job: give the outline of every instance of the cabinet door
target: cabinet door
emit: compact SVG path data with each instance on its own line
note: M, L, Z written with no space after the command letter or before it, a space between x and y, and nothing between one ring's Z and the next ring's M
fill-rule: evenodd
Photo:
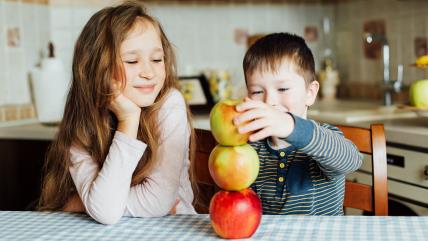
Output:
M33 210L36 204L40 194L42 168L43 166L46 151L51 141L17 140L12 140L0 139L0 210Z

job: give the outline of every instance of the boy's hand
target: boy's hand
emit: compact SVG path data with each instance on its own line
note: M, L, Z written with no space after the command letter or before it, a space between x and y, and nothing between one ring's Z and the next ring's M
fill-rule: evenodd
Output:
M141 108L128 98L122 94L120 90L116 84L113 84L114 97L110 104L109 109L115 114L118 121L118 126L117 130L123 133L135 138L137 135L138 130L141 111Z
M238 131L241 133L255 132L249 136L249 140L253 142L272 136L281 138L285 138L290 135L294 128L294 121L291 115L286 112L283 108L272 106L261 101L252 100L246 97L243 103L236 106L236 110L243 113L234 119L234 124L238 127Z

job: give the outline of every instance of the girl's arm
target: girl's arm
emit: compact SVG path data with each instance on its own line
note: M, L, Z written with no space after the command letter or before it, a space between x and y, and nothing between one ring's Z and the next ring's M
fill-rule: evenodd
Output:
M147 181L131 188L131 182L132 174L147 145L120 132L116 132L108 155L102 169L85 151L75 148L71 148L71 158L73 164L70 168L70 172L81 200L88 214L100 223L109 224L116 223L124 215L144 217L163 216L168 214L175 206L178 196L178 189L183 168L188 168L189 139L190 133L185 104L183 97L175 90L165 102L159 114L159 119L161 134L161 141L158 150L158 161ZM189 181L188 199L191 204L193 196Z
M140 159L144 152L146 145L140 141L136 140L141 112L141 108L122 94L116 83L112 87L116 92L115 97L110 104L109 108L116 116L118 120L118 127L109 150L109 153L101 168L85 151L71 148L71 163L70 172L76 187L78 193L88 214L98 221L102 223L108 224L117 222L123 214L126 204L133 172ZM72 199L66 205L64 210L72 210L79 206L73 205Z
M86 151L76 148L71 148L71 162L70 173L72 177L79 195L85 207L87 213L93 218L99 222L105 224L112 224L118 222L123 215L130 190L131 178L136 166L144 152L146 145L142 142L131 138L120 132L116 132L111 145L107 156L102 168L98 165Z
M180 184L180 179L187 181L189 189L185 195L188 202L192 203L193 195L188 177L189 153L189 146L190 130L187 118L186 107L184 99L178 91L174 90L170 94L160 110L159 117L161 136L158 152L158 159L157 164L154 169L148 177L146 182L132 187L129 195L126 210L126 215L142 217L154 217L167 215L176 202L179 197L178 191Z
M339 128L326 124L320 124L314 121L303 119L293 115L295 122L295 127L293 131L285 140L297 147L301 151L312 157L317 162L324 173L328 176L333 177L339 175L344 175L358 169L361 165L363 157L355 145L349 140L345 138Z

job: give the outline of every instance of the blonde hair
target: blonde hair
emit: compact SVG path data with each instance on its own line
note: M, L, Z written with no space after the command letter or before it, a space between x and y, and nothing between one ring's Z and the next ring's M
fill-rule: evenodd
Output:
M75 45L72 69L72 83L67 98L63 119L60 125L58 134L49 149L44 167L44 177L41 196L39 202L39 210L61 210L71 195L76 194L76 189L69 172L70 162L70 147L77 147L86 151L101 167L107 155L117 126L117 121L113 113L109 111L108 106L113 96L111 85L113 77L124 75L123 67L119 52L120 46L127 34L138 21L147 21L154 25L160 35L164 53L165 69L166 75L164 84L153 105L142 108L137 138L146 143L147 147L133 174L131 186L143 183L157 162L157 155L160 132L157 118L159 110L168 94L173 88L177 88L177 80L175 56L173 49L162 28L158 21L148 15L146 10L141 4L134 2L128 2L117 6L104 8L93 15L84 27ZM190 174L193 186L194 172L193 158L194 142L194 135L193 128L191 128L190 152L191 166ZM191 115L188 107L187 112L189 125L191 125Z

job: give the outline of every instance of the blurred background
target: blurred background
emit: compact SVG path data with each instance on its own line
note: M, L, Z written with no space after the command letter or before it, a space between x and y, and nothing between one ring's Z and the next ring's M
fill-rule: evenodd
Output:
M418 56L427 54L428 20L428 1L420 0L242 0L209 0L161 1L142 1L152 14L159 19L172 43L175 45L178 58L178 71L180 76L189 76L201 74L226 73L231 98L245 96L245 91L241 64L244 53L251 38L274 32L285 31L295 33L304 37L315 55L317 72L320 73L328 67L336 71L337 75L332 82L334 97L349 99L371 99L381 101L384 66L382 59L382 44L387 40L390 55L389 68L390 79L397 79L398 65L403 65L402 74L402 85L399 92L392 95L395 100L401 102L407 102L407 87L415 80L427 78L428 71L410 66ZM35 113L29 82L29 72L48 56L48 43L52 42L55 48L55 54L63 62L65 73L70 76L71 63L74 44L83 26L92 14L101 8L119 2L104 0L0 0L0 114L1 121L34 117ZM320 94L332 95L332 88Z

